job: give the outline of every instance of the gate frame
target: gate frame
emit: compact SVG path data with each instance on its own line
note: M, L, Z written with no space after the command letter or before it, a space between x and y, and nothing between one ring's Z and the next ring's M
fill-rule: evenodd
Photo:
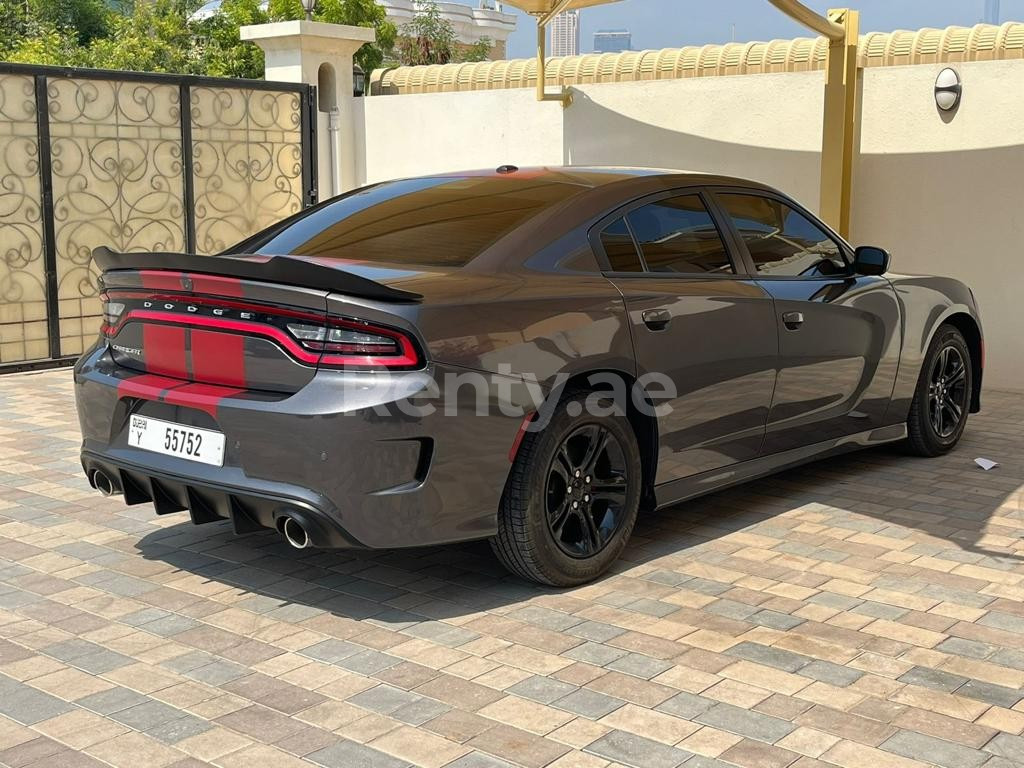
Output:
M303 208L317 203L316 86L299 83L237 78L223 78L197 75L109 70L0 62L0 75L18 75L32 77L34 85L39 163L41 233L42 241L49 358L0 364L0 374L47 369L72 365L80 355L62 356L60 352L59 304L52 182L50 127L47 90L50 79L70 78L130 82L147 82L177 85L179 90L179 119L182 149L183 213L186 251L195 252L196 236L191 109L191 88L196 87L216 87L297 93L299 100Z

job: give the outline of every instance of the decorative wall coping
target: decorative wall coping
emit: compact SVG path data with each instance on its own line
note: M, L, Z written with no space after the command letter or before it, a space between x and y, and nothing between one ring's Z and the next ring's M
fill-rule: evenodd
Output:
M546 81L548 86L750 74L823 70L828 44L824 37L760 42L738 43L548 58L546 65ZM859 58L862 67L892 66L1024 58L1024 22L1008 22L1000 26L981 24L971 27L926 28L915 31L900 30L889 33L869 33L860 37ZM536 87L536 60L532 58L374 70L371 79L371 94L403 94Z

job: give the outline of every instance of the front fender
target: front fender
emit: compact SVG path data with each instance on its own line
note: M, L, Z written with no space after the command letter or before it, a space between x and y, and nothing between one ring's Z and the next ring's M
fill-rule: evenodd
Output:
M903 321L903 340L899 366L887 420L894 423L907 419L927 351L939 327L948 322L958 326L965 335L972 352L974 387L972 394L972 412L979 410L982 367L981 353L983 336L980 316L973 295L967 286L952 278L894 276L891 280L899 302Z

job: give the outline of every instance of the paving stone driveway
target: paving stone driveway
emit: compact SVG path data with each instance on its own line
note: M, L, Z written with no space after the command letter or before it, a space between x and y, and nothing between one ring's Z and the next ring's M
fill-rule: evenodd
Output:
M618 573L584 589L540 590L505 576L482 545L390 553L296 552L269 533L235 538L224 525L192 526L183 514L157 518L148 505L129 508L90 492L77 464L78 436L68 371L0 378L0 762L12 766L221 766L285 768L304 761L334 768L554 766L565 768L710 766L879 768L928 765L958 768L1024 766L1024 514L1024 397L991 392L958 452L939 460L915 460L888 449L833 459L642 519ZM998 459L1003 466L987 474L973 466L976 455Z

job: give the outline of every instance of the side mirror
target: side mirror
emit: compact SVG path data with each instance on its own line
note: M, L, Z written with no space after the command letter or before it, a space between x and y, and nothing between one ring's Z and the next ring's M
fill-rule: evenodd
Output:
M863 275L882 275L888 271L891 258L889 253L884 249L872 246L861 246L856 248L853 267L856 274Z

